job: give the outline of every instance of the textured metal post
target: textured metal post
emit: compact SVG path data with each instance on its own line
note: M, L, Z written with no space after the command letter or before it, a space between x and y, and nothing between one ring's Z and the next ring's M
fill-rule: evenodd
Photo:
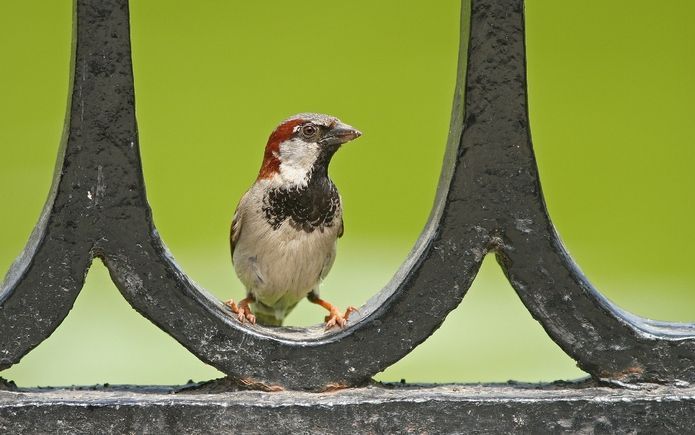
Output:
M63 139L60 145L53 184L40 219L25 249L9 270L0 290L0 370L9 367L51 334L67 315L81 289L92 258L100 252L98 244L104 241L109 233L106 227L114 222L105 217L122 214L124 210L133 211L145 203L137 146L129 36L127 1L94 1L82 0L75 3L73 38L72 78ZM120 186L115 180L132 178Z
M466 91L465 120L460 152L465 155L462 164L466 169L465 190L470 197L459 203L465 208L460 211L469 219L463 226L483 232L487 248L497 253L498 261L524 304L557 344L579 363L581 368L596 377L620 381L641 381L660 382L695 381L695 325L652 321L625 312L603 297L583 275L563 246L551 222L544 202L530 136L525 64L523 1L474 0Z

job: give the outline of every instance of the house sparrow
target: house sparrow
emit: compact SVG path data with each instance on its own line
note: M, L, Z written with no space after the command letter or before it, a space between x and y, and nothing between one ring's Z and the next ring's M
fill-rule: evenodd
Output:
M307 297L309 301L325 308L330 313L325 318L326 330L335 326L344 327L354 308L349 306L344 314L331 304L319 297L319 285L331 268L335 259L337 239L343 235L342 205L340 195L328 175L328 166L335 152L345 143L361 136L361 132L330 115L303 113L285 120L271 134L265 148L264 158L256 181L240 200L233 218L231 233L232 260L237 274L247 291L246 297L237 304L232 300L225 302L241 321L280 326L287 315L303 297Z

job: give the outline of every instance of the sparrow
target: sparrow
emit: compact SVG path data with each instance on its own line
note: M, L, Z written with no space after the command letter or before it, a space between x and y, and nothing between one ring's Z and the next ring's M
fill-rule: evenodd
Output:
M226 302L239 321L278 326L303 297L329 311L325 319L326 330L335 326L344 327L355 308L350 306L343 314L336 307L319 297L319 286L330 270L335 260L337 240L344 232L342 202L336 186L328 176L328 168L333 156L343 144L361 136L361 132L335 117L322 114L302 113L283 121L271 134L266 145L262 164L256 180L240 199L232 221L230 241L233 264L237 275L246 289L246 297L237 304L232 300Z

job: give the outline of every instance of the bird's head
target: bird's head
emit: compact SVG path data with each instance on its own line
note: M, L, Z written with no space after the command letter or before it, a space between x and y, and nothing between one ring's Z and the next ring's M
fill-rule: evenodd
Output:
M294 116L284 121L272 132L266 145L263 163L257 179L271 179L276 178L284 184L291 184L298 185L305 184L311 175L327 175L327 168L334 153L345 143L361 136L361 132L333 117L328 115L308 113L303 113Z

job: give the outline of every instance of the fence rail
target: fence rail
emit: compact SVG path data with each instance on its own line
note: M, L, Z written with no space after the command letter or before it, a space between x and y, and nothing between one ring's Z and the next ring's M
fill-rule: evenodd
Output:
M30 391L12 394L0 392L0 429L5 433L253 433L266 430L275 433L505 433L513 432L532 433L691 433L695 407L695 389L651 385L642 389L621 389L564 383L560 385L494 385L380 386L342 390L330 393L290 392L266 393L251 391L204 394L175 394L173 389L155 388L97 388L93 390L66 390Z

